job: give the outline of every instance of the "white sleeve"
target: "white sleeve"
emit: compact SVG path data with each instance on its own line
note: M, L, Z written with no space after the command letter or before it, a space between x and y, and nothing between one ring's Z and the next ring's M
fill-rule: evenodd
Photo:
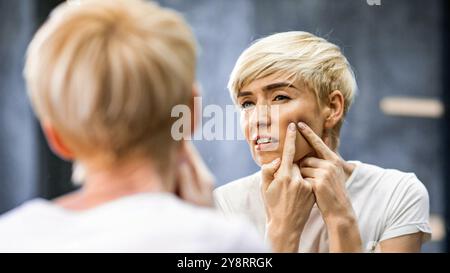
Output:
M236 236L234 241L231 246L232 252L245 253L267 253L271 252L269 247L259 235L255 227L248 222L241 219L239 219L240 225L239 232L238 236Z
M401 181L396 188L389 205L387 219L385 229L381 237L380 241L400 236L420 232L424 233L422 244L431 238L431 229L429 223L429 198L428 193L425 187L418 179L415 175L411 174L405 177L405 181Z
M219 188L213 191L213 197L215 206L221 213L223 215L228 217L233 214L232 210L229 205L228 205L226 200L223 195L224 195L223 189Z

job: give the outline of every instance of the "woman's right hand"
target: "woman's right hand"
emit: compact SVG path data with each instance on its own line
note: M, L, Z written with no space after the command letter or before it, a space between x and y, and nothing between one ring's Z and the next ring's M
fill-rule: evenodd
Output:
M214 207L213 198L214 177L211 173L192 143L188 141L183 141L181 149L181 156L182 158L177 167L176 187L175 191L178 196L185 201L199 206Z
M262 180L261 189L266 211L266 236L270 241L274 252L298 252L300 237L305 224L308 219L315 200L311 184L302 178L298 165L293 162L295 153L295 142L297 131L297 126L292 122L288 127L281 160L277 159L272 162L262 166Z

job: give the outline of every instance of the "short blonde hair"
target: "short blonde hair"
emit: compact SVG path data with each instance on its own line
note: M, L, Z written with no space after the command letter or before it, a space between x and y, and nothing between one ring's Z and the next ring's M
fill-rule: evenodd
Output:
M276 74L280 74L297 82L300 81L305 84L308 88L314 91L320 105L327 100L329 94L335 90L340 90L344 97L344 117L352 103L357 87L354 73L349 63L338 46L329 42L308 32L294 31L275 34L256 41L240 55L230 76L228 84L228 88L234 101L236 101L237 94L243 87L256 80ZM332 131L332 141L335 149L338 145L339 132L343 121L341 120Z
M82 0L62 4L53 11L49 19L39 30L33 39L28 49L24 73L32 103L41 122L48 121L60 134L66 144L74 151L76 156L90 156L100 151L114 161L132 154L138 154L146 156L158 154L158 160L165 157L168 149L176 142L170 137L170 128L174 121L171 115L171 108L178 104L189 104L192 97L192 87L195 80L196 54L196 43L192 32L180 14L142 0Z

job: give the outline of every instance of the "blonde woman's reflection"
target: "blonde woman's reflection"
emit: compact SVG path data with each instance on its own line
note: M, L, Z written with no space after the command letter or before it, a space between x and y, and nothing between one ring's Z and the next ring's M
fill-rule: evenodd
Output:
M430 238L429 213L429 203L427 190L414 174L401 172L397 170L384 169L357 161L346 161L338 155L339 135L344 118L350 107L357 88L355 78L349 63L337 46L323 39L306 32L287 32L272 35L257 41L242 53L232 71L228 86L232 97L241 110L241 125L255 162L261 166L261 171L218 188L215 192L217 206L227 215L241 214L253 222L259 231L272 245L274 251L285 252L355 252L379 250L385 252L409 252L420 251L422 243ZM272 107L277 109L275 116Z

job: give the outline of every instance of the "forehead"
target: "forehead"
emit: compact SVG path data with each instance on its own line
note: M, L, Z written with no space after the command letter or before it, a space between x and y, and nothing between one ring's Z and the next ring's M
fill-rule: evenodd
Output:
M252 81L242 87L239 91L257 91L263 89L263 88L272 84L285 82L288 83L294 84L294 81L285 76L279 74L276 74Z

